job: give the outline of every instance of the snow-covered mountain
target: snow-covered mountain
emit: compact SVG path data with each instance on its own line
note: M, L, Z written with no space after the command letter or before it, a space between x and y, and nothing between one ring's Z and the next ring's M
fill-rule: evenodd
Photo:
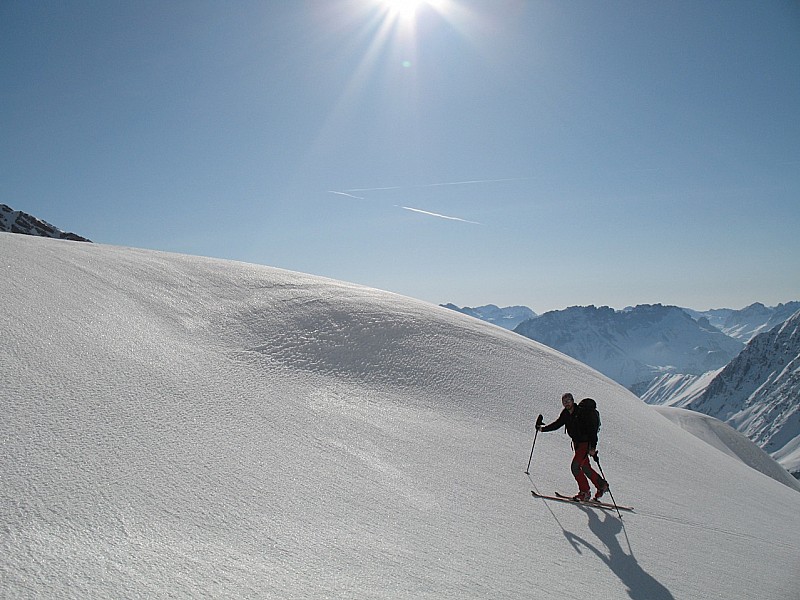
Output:
M585 363L632 390L640 392L656 377L664 373L699 374L725 366L743 347L743 343L730 337L710 325L706 319L694 320L680 307L656 305L639 305L623 311L616 311L608 307L572 307L565 310L549 312L520 324L514 331L560 351Z
M728 599L797 598L800 519L799 494L670 422L621 386L574 360L520 336L436 306L347 283L242 263L0 233L5 285L0 287L0 402L4 412L0 424L0 597L14 598L256 597L261 598L566 598ZM616 500L636 507L620 521L613 512L532 498L530 491L571 491L570 444L562 433L532 435L535 416L556 417L565 390L597 398L602 416L600 454ZM529 476L524 473L536 438Z
M672 373L663 374L655 378L643 392L638 395L648 404L680 407L685 406L702 395L714 377L718 375L722 368L699 375Z
M697 321L704 320L727 335L746 343L756 335L768 331L783 322L800 309L800 300L784 303L780 303L776 306L768 307L761 303L755 303L742 309L723 308L700 311L690 308L680 307ZM499 308L494 304L475 308L465 307L461 308L454 304L449 303L440 305L489 322L493 322L508 329L513 329L522 321L539 316L532 309L522 306ZM621 312L630 312L637 307L627 307Z
M680 402L671 401L672 405L685 407L717 418L730 424L776 458L791 472L800 474L800 310L790 318L768 332L755 336L743 351L711 380L701 394L685 398Z
M707 318L710 323L728 335L746 342L750 341L754 336L768 331L785 321L800 309L800 301L791 301L793 302L781 303L774 307L768 307L761 303L755 303L740 310L726 309L714 309L707 311L696 311L689 309L684 309L697 319Z
M486 321L507 329L512 330L523 321L533 318L537 316L535 312L529 308L524 306L511 306L501 308L492 304L473 308L469 307L460 307L451 303L439 305L440 306Z
M0 204L0 232L8 232L75 241L91 242L90 240L73 233L65 232L58 228L27 213L20 211L16 211L4 204Z

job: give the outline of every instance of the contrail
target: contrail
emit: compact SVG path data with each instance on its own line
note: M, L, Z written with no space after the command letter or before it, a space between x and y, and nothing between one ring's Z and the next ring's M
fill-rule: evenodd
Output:
M481 223L474 221L467 220L462 218L444 215L420 209L410 207L394 205L402 209L422 214L434 217L450 220L473 224L481 225Z
M451 216L444 215L420 209L404 206L394 205L395 207L414 212L440 218L468 223L481 225L481 223ZM365 198L344 192L339 191L329 190L329 193L361 200L365 200Z
M451 182L445 182L425 184L421 184L398 186L379 187L369 188L355 188L345 190L348 192L355 192L378 191L417 188L422 188L446 186L469 185L487 183L494 183L514 181L522 181L532 179L529 177L524 177L520 178L485 179L477 180L471 180Z
M356 199L362 200L366 199L365 198L351 194L339 191L337 191L329 190L329 193L340 195Z

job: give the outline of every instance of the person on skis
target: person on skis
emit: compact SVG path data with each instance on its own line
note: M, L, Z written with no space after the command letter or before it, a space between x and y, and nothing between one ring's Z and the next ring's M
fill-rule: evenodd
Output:
M593 418L589 410L576 404L574 398L571 393L566 393L561 396L563 408L557 420L548 425L537 424L537 429L542 432L554 431L564 426L571 439L574 450L574 454L571 464L571 471L578 484L579 493L572 498L578 501L587 501L591 500L590 480L596 489L595 500L599 500L609 488L608 483L596 472L592 468L588 456L596 456L597 450L599 422Z

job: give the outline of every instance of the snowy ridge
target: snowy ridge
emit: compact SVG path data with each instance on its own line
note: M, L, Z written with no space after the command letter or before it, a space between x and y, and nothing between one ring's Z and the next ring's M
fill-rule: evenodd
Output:
M616 383L568 357L512 333L433 305L350 284L256 265L0 233L0 262L9 285L0 287L2 403L0 470L0 596L20 598L62 597L465 598L581 597L670 599L795 598L800 581L796 568L800 545L800 495L682 430ZM597 398L603 418L600 451L617 500L637 507L625 520L584 507L533 499L529 491L570 491L569 442L563 433L539 434L529 476L525 475L537 413L554 418L564 390Z
M663 406L655 407L655 410L697 437L721 451L740 460L752 468L776 480L793 489L800 491L800 482L763 450L741 433L716 418L693 411L685 409Z

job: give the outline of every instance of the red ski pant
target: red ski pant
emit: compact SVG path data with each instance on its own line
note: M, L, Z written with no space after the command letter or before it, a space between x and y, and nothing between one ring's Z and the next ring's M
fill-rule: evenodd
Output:
M589 452L589 446L588 442L584 442L574 444L575 452L571 465L571 471L577 482L581 492L590 492L589 479L592 483L596 488L602 479L598 473L593 470L590 464L588 450Z

